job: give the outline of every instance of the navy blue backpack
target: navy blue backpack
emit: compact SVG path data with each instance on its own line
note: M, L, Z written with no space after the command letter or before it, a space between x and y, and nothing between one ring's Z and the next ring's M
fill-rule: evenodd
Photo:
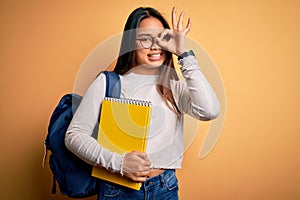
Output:
M95 178L91 176L92 166L86 163L76 156L66 148L64 142L65 134L73 116L73 114L77 109L81 101L82 97L76 94L66 94L61 99L51 116L48 128L48 133L44 142L47 150L51 151L49 162L50 168L53 174L53 183L52 194L56 193L56 180L62 194L66 195L73 198L82 198L92 196L97 194L99 179ZM119 98L120 96L121 87L119 75L113 72L103 72L106 76L106 92L105 96ZM98 130L96 125L94 132Z

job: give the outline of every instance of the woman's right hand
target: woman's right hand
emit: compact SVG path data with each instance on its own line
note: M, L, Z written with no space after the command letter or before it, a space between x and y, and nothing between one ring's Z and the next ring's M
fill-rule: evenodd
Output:
M149 176L150 168L151 164L147 157L146 153L138 152L139 151L135 151L125 154L122 167L123 175L132 180L138 182L142 182L146 181L148 174Z

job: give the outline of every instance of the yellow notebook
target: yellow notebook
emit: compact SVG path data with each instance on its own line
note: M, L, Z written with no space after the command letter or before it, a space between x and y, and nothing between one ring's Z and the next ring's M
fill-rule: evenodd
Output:
M151 104L149 101L145 101L132 99L112 98L106 97L102 102L98 135L98 141L103 147L119 154L130 152L136 150L142 152L146 152L146 147L148 134L148 130L150 122ZM140 190L141 183L134 182L122 177L118 174L108 172L105 168L93 167L92 176L137 190Z

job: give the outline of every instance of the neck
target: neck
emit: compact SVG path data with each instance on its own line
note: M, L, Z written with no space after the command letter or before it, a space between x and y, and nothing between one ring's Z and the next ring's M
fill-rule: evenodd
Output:
M146 65L138 65L140 66L133 67L130 71L137 74L152 75L159 75L159 67L157 67Z

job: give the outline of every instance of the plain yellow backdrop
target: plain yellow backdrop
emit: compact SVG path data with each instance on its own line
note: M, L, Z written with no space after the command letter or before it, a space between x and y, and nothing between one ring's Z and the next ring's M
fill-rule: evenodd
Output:
M222 78L226 94L226 118L220 139L211 153L203 159L199 159L199 150L209 123L205 122L199 124L198 133L190 147L186 151L182 169L178 171L181 199L188 200L204 199L209 200L241 199L246 200L292 200L300 199L300 158L299 154L300 130L299 122L300 82L299 76L300 68L299 54L300 36L300 0L258 0L248 1L230 0L226 1L208 0L156 0L148 1L144 0L76 1L69 0L55 1L14 1L2 0L0 4L1 43L0 54L0 87L1 97L0 101L1 157L1 172L0 199L7 200L46 200L68 199L59 194L51 195L52 178L48 166L42 169L43 143L47 130L49 118L60 97L65 93L72 92L79 68L89 53L101 42L122 31L125 21L132 10L139 6L152 6L161 11L170 22L170 10L174 5L193 18L193 25L189 36L203 46L214 61Z

